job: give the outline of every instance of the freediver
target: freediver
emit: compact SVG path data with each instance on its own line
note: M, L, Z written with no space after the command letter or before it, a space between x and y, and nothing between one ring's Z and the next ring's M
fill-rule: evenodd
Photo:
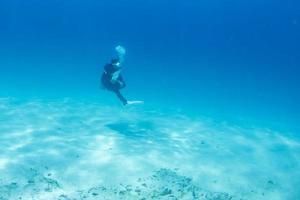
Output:
M125 48L119 45L115 49L117 53L117 58L113 58L110 63L109 63L104 66L104 70L101 78L102 86L106 89L116 94L116 95L122 103L124 106L130 104L139 104L144 102L142 101L129 101L121 94L120 90L126 87L126 84L121 74L122 67L121 64L123 63L126 52Z

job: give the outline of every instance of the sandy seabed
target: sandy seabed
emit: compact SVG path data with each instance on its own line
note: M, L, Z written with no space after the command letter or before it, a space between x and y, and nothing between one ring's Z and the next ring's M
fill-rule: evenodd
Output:
M187 116L181 111L165 111L150 109L142 105L135 107L126 107L108 106L97 102L67 99L57 100L20 100L12 98L0 98L0 200L85 200L107 199L111 200L128 199L138 200L157 199L172 200L179 199L190 200L194 199L207 200L247 199L252 200L293 200L300 199L300 138L295 137L296 133L285 133L258 127L247 128L232 124L216 122L207 119Z

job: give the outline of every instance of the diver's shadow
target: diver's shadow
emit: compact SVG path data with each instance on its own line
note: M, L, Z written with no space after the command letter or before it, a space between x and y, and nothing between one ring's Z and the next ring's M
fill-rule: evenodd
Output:
M151 137L154 137L155 133L156 133L154 124L148 121L140 121L136 122L128 121L119 121L117 122L104 125L117 133L117 134L122 135L128 138L137 139L143 139Z

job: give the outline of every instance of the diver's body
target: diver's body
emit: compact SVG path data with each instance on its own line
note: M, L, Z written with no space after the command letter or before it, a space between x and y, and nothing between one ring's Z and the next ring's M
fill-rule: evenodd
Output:
M122 70L121 64L123 63L126 52L125 48L119 45L115 49L117 53L117 58L111 60L111 63L105 65L104 67L104 71L102 75L101 80L103 87L108 90L114 92L124 105L131 104L140 104L144 102L142 101L127 101L127 99L120 93L120 89L121 89L127 86L126 85L121 74L121 70Z
M101 79L103 87L108 90L114 92L124 105L127 105L128 103L126 98L120 93L120 89L121 89L127 86L126 85L121 74L121 68L120 64L119 59L112 59L111 63L105 65L104 67L104 71Z

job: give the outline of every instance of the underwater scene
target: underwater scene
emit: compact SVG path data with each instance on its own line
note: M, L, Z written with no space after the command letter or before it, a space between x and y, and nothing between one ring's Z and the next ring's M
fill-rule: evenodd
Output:
M300 10L300 2L295 0L255 0L249 1L227 0L192 0L188 1L172 0L100 0L51 0L0 0L0 200L296 200L300 199Z

